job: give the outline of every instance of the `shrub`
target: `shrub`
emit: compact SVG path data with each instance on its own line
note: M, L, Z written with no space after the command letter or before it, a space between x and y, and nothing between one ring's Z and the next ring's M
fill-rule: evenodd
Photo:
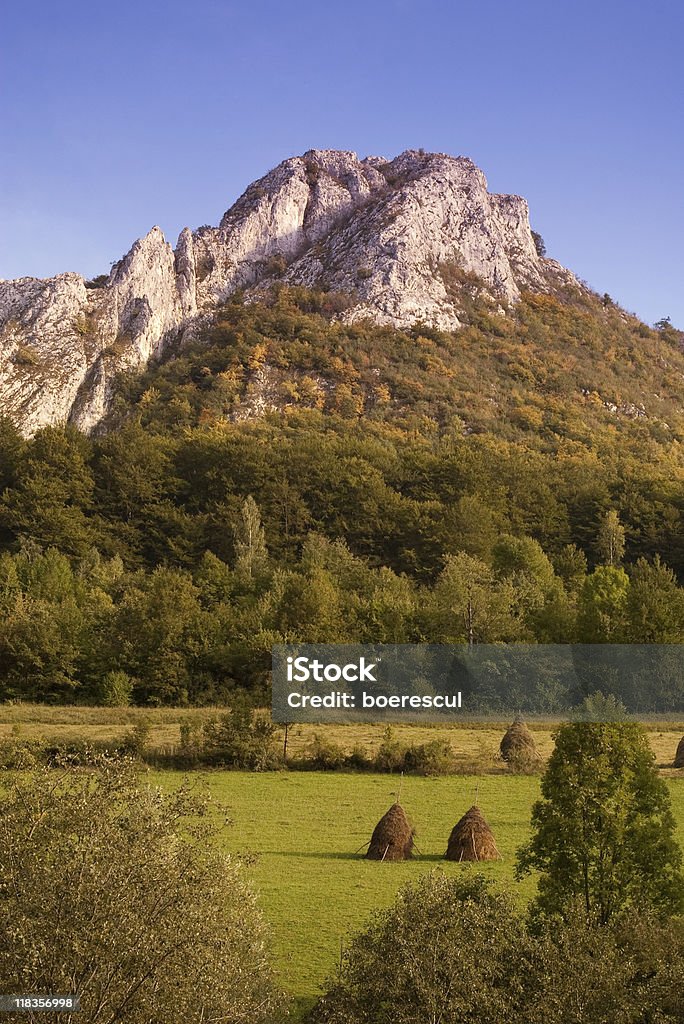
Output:
M362 771L367 770L373 767L373 761L368 755L367 749L360 744L355 744L350 754L346 758L346 763L349 768Z
M540 257L545 257L547 252L545 243L543 238L539 232L532 230L532 236L537 254Z
M13 737L0 741L0 770L22 770L33 767L44 759L44 745L39 741Z
M279 761L273 740L276 727L266 718L260 715L255 715L251 705L245 700L236 700L229 712L205 724L203 734L202 759L210 765L259 771L278 767Z
M151 1020L174 1024L197 1024L201 1021L248 1021L252 1024L271 1024L280 1019L280 1004L264 943L264 930L253 896L244 883L239 866L213 848L214 832L203 805L191 800L186 786L167 796L145 785L132 764L105 762L96 770L66 769L57 787L52 771L44 769L12 777L0 796L0 977L8 992L80 992L83 1020L125 1020L127 1024L147 1024Z
M335 770L344 766L347 760L343 749L338 745L316 733L306 749L305 760L306 766L314 770Z
M450 879L436 872L403 889L393 907L374 916L368 928L354 938L343 956L339 977L332 981L310 1016L310 1024L374 1024L387 1021L399 1024L433 1021L455 1024L465 1021L474 1024L520 1019L516 1013L516 985L510 981L519 974L528 941L521 918L507 898L494 892L482 877Z
M378 750L374 760L374 766L377 771L384 772L397 772L403 770L406 749L399 741L395 739L392 728L389 725L385 730L383 736L383 740Z
M108 273L95 276L91 279L85 281L85 289L92 290L102 288L107 284L109 277Z
M151 724L146 720L140 720L134 725L132 729L124 738L118 748L120 752L143 760L147 751L151 732Z
M522 1024L647 1024L679 1024L684 1010L684 950L680 925L659 921L645 906L602 928L573 902L566 907L566 919L547 923L532 933L510 898L499 893L482 876L451 878L435 873L403 889L393 907L374 916L367 928L351 940L338 971L308 1017L309 1024L415 1024L432 1021L442 1024L492 1024L510 1020Z
M403 766L405 771L414 772L425 775L439 775L448 774L454 768L454 756L449 741L436 739L424 744L409 746L404 755Z
M180 730L179 753L182 759L190 764L196 764L201 760L202 746L202 727L200 723L187 720L180 723Z
M99 682L95 695L95 703L102 706L111 707L125 707L130 706L133 689L133 681L128 674L120 670L111 670L106 673Z

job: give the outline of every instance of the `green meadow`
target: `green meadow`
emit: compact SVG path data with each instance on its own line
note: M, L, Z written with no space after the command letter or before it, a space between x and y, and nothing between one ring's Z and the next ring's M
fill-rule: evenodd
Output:
M508 888L522 902L534 893L534 880L514 881L515 850L527 837L531 807L539 791L539 776L454 776L438 778L405 777L401 783L401 801L416 828L419 855L407 863L378 863L364 860L362 847L368 840L375 824L396 796L400 780L397 776L330 773L272 773L212 772L202 777L213 797L226 807L232 823L220 839L229 853L250 855L246 867L273 933L276 961L284 985L300 1010L310 1003L326 977L335 971L343 945L350 934L361 927L373 911L391 904L401 885L435 869L451 874L478 870ZM442 859L450 829L476 798L493 829L502 860L474 866L448 863ZM669 779L680 842L684 843L684 786L681 780ZM151 777L163 787L177 785L180 775L164 772Z
M421 743L437 738L448 739L454 755L456 775L429 777L360 773L284 771L260 773L197 770L188 775L199 788L206 788L231 821L218 839L228 853L241 856L273 935L273 949L281 980L300 1010L310 1004L328 975L335 972L344 943L378 909L389 906L401 885L437 868L450 874L479 870L505 887L523 904L534 894L535 879L514 880L515 852L528 836L531 807L539 793L540 775L511 775L496 755L504 724L457 728L396 726L395 737L403 743ZM98 744L118 743L135 725L143 721L150 725L149 754L171 754L177 749L182 721L202 722L226 709L167 709L64 707L17 703L0 705L0 741L31 740L62 744L78 740ZM501 860L480 865L450 864L442 859L452 826L476 800L493 828ZM396 798L401 786L401 801L417 831L415 860L404 863L367 862L363 855L375 824ZM684 771L670 767L684 725L676 722L652 725L647 732L660 772L668 778L680 842L684 847ZM348 752L358 745L373 753L385 734L383 725L348 726L300 726L290 732L289 755L302 756L317 732ZM535 741L544 760L554 747L551 725L532 724ZM152 770L148 778L163 788L177 787L185 776L182 772Z

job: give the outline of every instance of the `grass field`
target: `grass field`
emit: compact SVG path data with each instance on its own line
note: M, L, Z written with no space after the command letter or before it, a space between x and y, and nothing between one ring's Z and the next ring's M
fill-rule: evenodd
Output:
M211 794L228 807L233 824L223 835L224 848L231 853L251 853L256 859L246 867L274 935L274 950L282 981L300 1009L310 1003L327 975L335 970L342 943L367 920L372 911L390 904L402 884L436 868L452 875L479 870L507 887L521 903L534 893L534 880L513 881L515 851L526 839L532 803L539 793L538 776L452 776L445 778L404 777L401 800L418 831L417 842L421 855L406 863L366 862L357 849L369 839L374 825L392 801L400 779L394 776L329 773L265 773L213 772L204 777ZM502 860L477 866L453 864L442 860L450 830L462 813L473 803L476 795L494 831ZM669 780L680 840L684 845L684 781ZM164 787L178 784L178 773L157 773L151 777Z
M374 825L395 798L400 779L390 775L282 771L260 774L216 771L192 774L227 809L232 823L219 840L228 852L249 855L246 868L272 930L275 957L282 981L300 1009L309 1004L338 963L342 944L367 921L373 910L390 905L402 884L436 868L451 874L479 870L508 888L522 904L534 894L534 879L514 880L515 853L528 834L531 807L539 792L539 777L508 774L496 756L502 728L490 726L478 728L428 728L396 726L395 737L409 744L436 738L447 738L452 746L460 774L437 778L408 776L402 782L402 802L416 827L419 854L411 863L368 863L359 849L369 840ZM15 736L61 742L76 740L118 741L140 718L151 722L151 748L170 751L178 741L181 720L214 716L221 709L159 710L51 707L3 704L0 708L0 738ZM446 863L442 858L451 827L476 798L492 826L502 860L477 866ZM674 723L649 729L649 738L662 773L668 777L680 841L684 846L684 771L669 767L684 726ZM373 752L382 741L383 725L298 726L291 737L290 753L302 753L317 730L349 752L356 743ZM550 727L534 727L535 739L543 758L550 753L553 743ZM180 772L151 772L150 779L167 789L181 783Z

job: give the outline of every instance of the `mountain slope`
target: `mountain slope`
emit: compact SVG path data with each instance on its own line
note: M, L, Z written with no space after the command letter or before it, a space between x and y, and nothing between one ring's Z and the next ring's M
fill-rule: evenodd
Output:
M191 340L209 321L215 310L239 289L258 290L277 280L346 294L345 320L369 319L405 328L419 320L447 331L462 324L464 298L474 286L501 305L518 301L523 288L537 292L583 291L571 272L538 254L530 227L526 201L516 196L489 195L483 173L465 158L409 151L390 161L334 151L312 151L288 160L249 187L223 217L218 228L183 229L174 251L157 227L137 242L107 277L88 282L70 272L45 281L29 278L0 282L0 402L26 435L49 423L68 421L88 432L102 420L111 402L113 380L122 370L142 368L176 342Z

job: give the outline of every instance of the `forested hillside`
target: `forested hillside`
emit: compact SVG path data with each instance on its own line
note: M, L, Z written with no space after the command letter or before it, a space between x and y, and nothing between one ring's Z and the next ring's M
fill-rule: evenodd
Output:
M165 704L221 702L238 686L263 696L272 644L284 640L405 642L570 641L684 642L684 460L684 358L681 334L665 324L653 331L610 302L579 290L558 298L530 294L514 307L502 310L482 295L476 280L449 266L439 270L465 297L468 325L451 334L418 325L407 333L365 322L349 325L332 319L345 300L339 295L278 288L253 305L234 297L191 345L141 375L122 378L106 429L91 439L69 428L46 427L27 442L5 419L0 438L0 698Z

